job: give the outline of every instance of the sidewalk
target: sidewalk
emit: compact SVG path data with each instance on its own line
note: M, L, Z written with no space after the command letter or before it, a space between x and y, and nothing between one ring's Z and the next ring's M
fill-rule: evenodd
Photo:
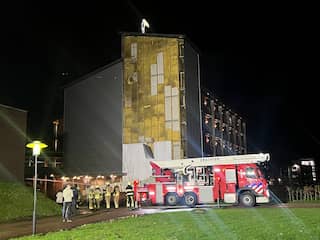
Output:
M143 211L137 210L132 211L125 208L121 208L117 209L110 209L108 210L104 209L94 212L92 212L86 209L80 209L80 213L72 218L72 223L63 223L61 216L47 217L37 219L36 228L36 234L45 233L62 230L69 229L86 224L109 220L134 215L144 215ZM32 217L30 220L26 220L9 223L0 224L0 239L4 240L16 237L28 235L32 235Z

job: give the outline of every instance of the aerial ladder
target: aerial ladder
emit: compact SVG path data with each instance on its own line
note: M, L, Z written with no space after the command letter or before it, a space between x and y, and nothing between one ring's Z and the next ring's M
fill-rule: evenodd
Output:
M207 157L182 159L172 160L160 161L162 160L154 161L150 161L151 165L158 168L162 169L166 168L175 170L176 172L191 167L201 167L219 165L226 165L233 164L237 165L240 164L261 163L269 161L270 157L269 153L260 153L258 154L235 155L225 156Z

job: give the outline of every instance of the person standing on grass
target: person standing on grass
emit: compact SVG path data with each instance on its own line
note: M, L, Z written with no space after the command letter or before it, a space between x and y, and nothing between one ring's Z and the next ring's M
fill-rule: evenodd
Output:
M62 218L64 219L65 208L65 204L63 200L63 192L66 188L66 185L64 185L61 191L62 206Z
M72 222L71 218L72 204L73 195L73 191L70 184L67 184L67 186L63 191L63 222L67 221L68 222Z
M62 205L63 201L63 195L62 190L59 190L56 194L56 203L60 205Z

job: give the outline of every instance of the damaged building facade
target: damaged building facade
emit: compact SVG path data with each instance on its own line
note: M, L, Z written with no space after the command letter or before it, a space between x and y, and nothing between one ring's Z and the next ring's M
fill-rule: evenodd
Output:
M222 104L208 91L201 88L200 81L200 66L199 53L192 43L183 35L122 33L122 58L83 77L65 88L64 95L64 165L66 172L70 175L121 175L128 179L144 179L151 175L150 159L164 160L246 153L245 123L240 117Z

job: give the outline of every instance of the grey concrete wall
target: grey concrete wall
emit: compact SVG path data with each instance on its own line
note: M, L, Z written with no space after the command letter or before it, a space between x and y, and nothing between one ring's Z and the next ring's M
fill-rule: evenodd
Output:
M94 72L68 87L65 88L64 95L64 136L65 140L64 157L64 168L66 172L71 175L84 174L108 174L122 171L122 74L122 62L118 61L103 69L98 70Z

